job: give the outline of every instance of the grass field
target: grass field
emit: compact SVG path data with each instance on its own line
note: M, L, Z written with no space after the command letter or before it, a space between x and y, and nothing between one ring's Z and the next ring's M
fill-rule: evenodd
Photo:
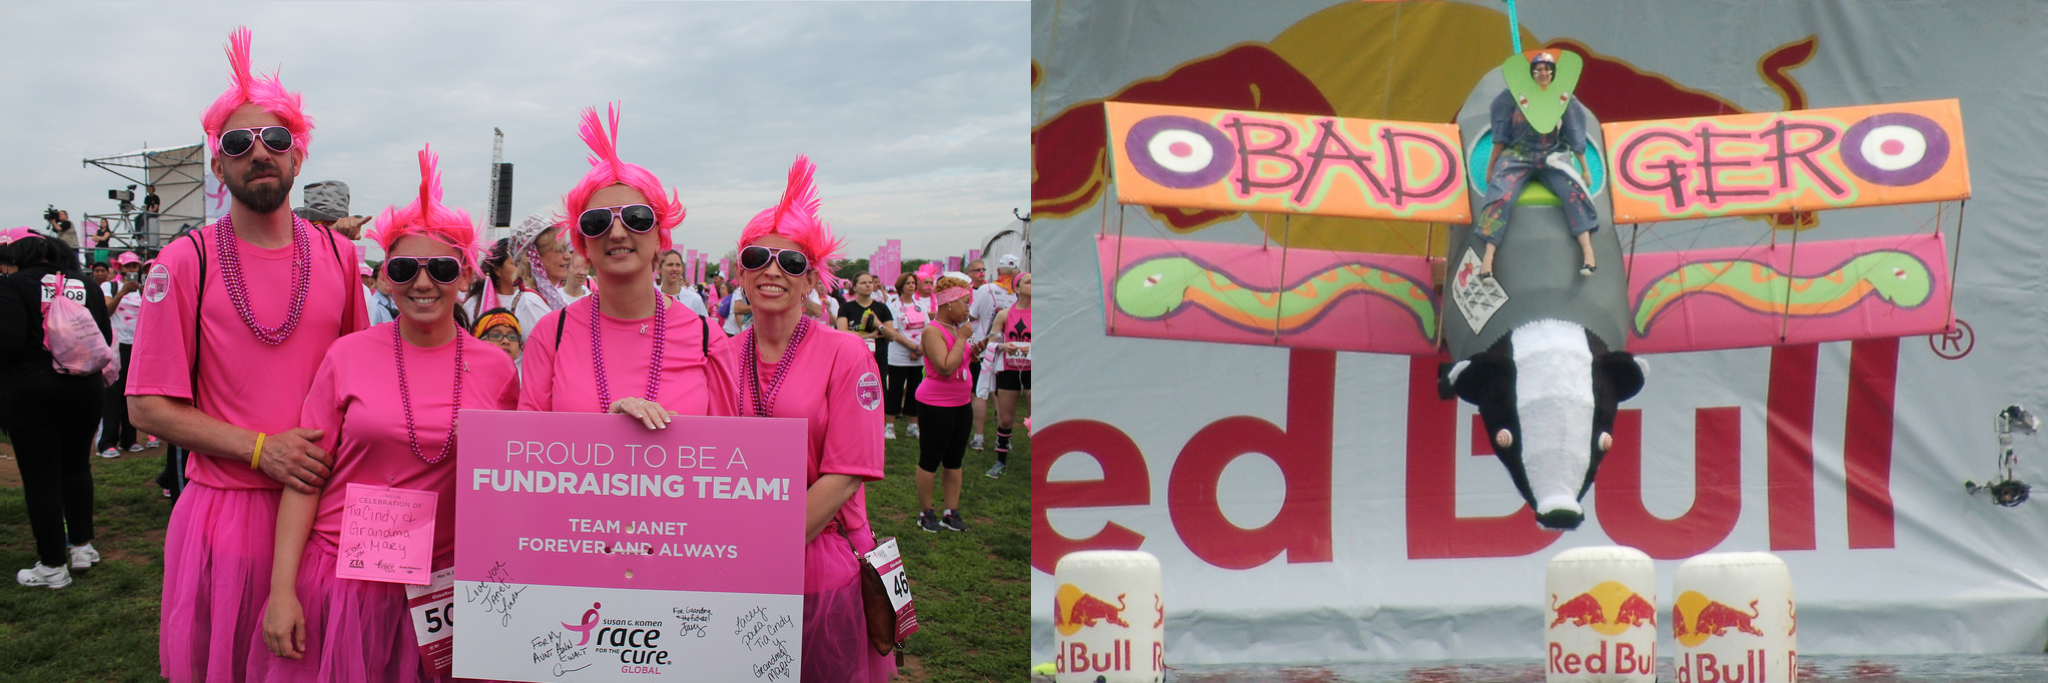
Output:
M1028 665L1029 445L1020 427L1007 476L995 481L982 475L994 458L991 451L969 451L960 506L968 532L925 533L917 529L914 476L918 441L902 438L888 442L886 479L868 486L869 509L877 535L898 537L923 629L907 643L905 666L898 681L1025 681ZM94 458L97 539L93 543L106 560L60 591L0 584L0 681L159 681L157 647L162 571L162 538L171 507L152 480L161 468L162 448L112 459ZM10 572L35 564L34 545L14 460L0 460L0 569ZM987 433L993 447L993 419Z

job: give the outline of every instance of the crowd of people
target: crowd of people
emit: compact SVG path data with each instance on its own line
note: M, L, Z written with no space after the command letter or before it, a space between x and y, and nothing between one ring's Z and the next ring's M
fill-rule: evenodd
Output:
M0 236L0 421L18 456L39 562L17 574L22 585L61 589L94 563L90 459L170 443L164 495L177 497L166 533L159 658L169 681L426 680L401 586L335 576L346 486L359 483L438 492L433 570L452 565L457 409L615 413L660 430L679 414L804 419L808 431L802 681L889 681L896 666L869 646L856 555L875 548L862 484L883 478L885 445L902 419L906 438L921 439L917 480L920 529L965 531L958 506L965 453L981 449L988 400L998 412L990 479L1004 476L1020 393L1029 391L1030 279L1016 254L995 256L996 280L979 260L952 274L927 266L888 285L869 272L845 281L830 272L845 244L821 218L813 163L799 154L780 201L754 215L738 236L734 271L691 282L670 234L685 218L677 192L645 168L621 159L618 109L585 108L577 133L590 150L591 167L555 209L526 217L508 238L487 243L466 211L443 204L437 155L421 148L419 194L373 218L348 215L345 183L308 183L300 209L289 202L314 132L297 93L249 71L250 33L238 28L229 43L231 86L201 116L213 169L231 194L227 215L168 242L147 259L132 250L88 263L76 244L19 229ZM120 361L90 375L67 372L44 334L53 296L77 299ZM354 240L368 238L384 252L380 262L364 261ZM886 402L866 397L885 384Z

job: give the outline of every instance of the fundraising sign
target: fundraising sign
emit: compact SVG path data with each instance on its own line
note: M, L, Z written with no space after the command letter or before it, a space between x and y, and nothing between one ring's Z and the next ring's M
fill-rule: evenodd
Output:
M799 670L803 567L806 437L802 420L678 417L664 430L646 430L639 422L619 415L465 410L458 460L455 608L455 674L460 677L526 681L641 681L668 678L737 681L794 681Z

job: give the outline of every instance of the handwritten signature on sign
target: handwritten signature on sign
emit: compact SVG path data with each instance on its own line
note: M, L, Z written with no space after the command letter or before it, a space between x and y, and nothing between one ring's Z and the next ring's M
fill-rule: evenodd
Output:
M544 635L530 640L532 662L536 664L554 659L553 674L557 677L592 666L595 662L586 662L576 665L587 652L587 648L580 647L570 642L566 635L558 631L552 631Z
M781 631L797 626L795 621L789 614L773 615L764 607L757 607L736 618L733 634L741 638L743 644L751 651L766 651L772 647L773 651L763 663L754 667L756 677L776 681L793 677L791 671L796 660L787 653L787 641L776 637Z
M465 597L467 602L480 603L487 613L501 613L501 626L509 626L512 619L510 611L527 587L520 587L515 590L508 582L509 573L504 562L497 562L486 574L482 583L475 587L467 589Z
M672 616L680 622L679 636L687 637L694 633L696 637L703 638L708 636L710 621L715 617L711 609L700 607L676 607L671 609Z

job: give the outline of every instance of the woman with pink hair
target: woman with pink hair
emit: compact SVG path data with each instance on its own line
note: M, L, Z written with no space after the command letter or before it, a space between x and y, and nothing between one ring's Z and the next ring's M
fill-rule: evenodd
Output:
M455 318L458 295L477 274L481 243L466 211L442 206L436 155L424 149L419 153L422 181L416 203L383 211L371 236L387 253L379 283L400 309L397 319L336 340L320 366L302 410L302 425L325 434L319 444L334 456L332 474L318 495L286 490L279 504L269 598L261 631L251 635L265 651L252 650L246 667L249 681L426 681L402 584L336 577L337 551L350 483L435 493L432 570L452 567L457 410L466 409L512 410L518 393L517 374L505 352L462 331Z
M677 197L646 169L618 158L619 108L610 106L608 131L593 107L584 109L580 135L591 150L591 171L564 197L563 216L569 225L571 247L590 263L598 282L589 295L543 317L531 332L523 358L519 410L618 413L632 416L650 429L666 428L672 415L730 415L733 408L727 335L690 309L659 293L652 280L659 253L672 247L671 232L686 214Z
M856 553L871 551L875 544L868 522L862 484L883 478L883 443L876 435L881 422L881 386L873 354L859 337L827 326L804 314L804 298L823 280L833 280L826 265L840 255L843 244L819 218L813 164L800 154L792 168L782 202L757 214L747 225L739 243L740 282L754 310L754 324L740 339L738 406L741 416L806 419L808 435L802 682L883 682L894 676L894 662L875 653L868 644Z

